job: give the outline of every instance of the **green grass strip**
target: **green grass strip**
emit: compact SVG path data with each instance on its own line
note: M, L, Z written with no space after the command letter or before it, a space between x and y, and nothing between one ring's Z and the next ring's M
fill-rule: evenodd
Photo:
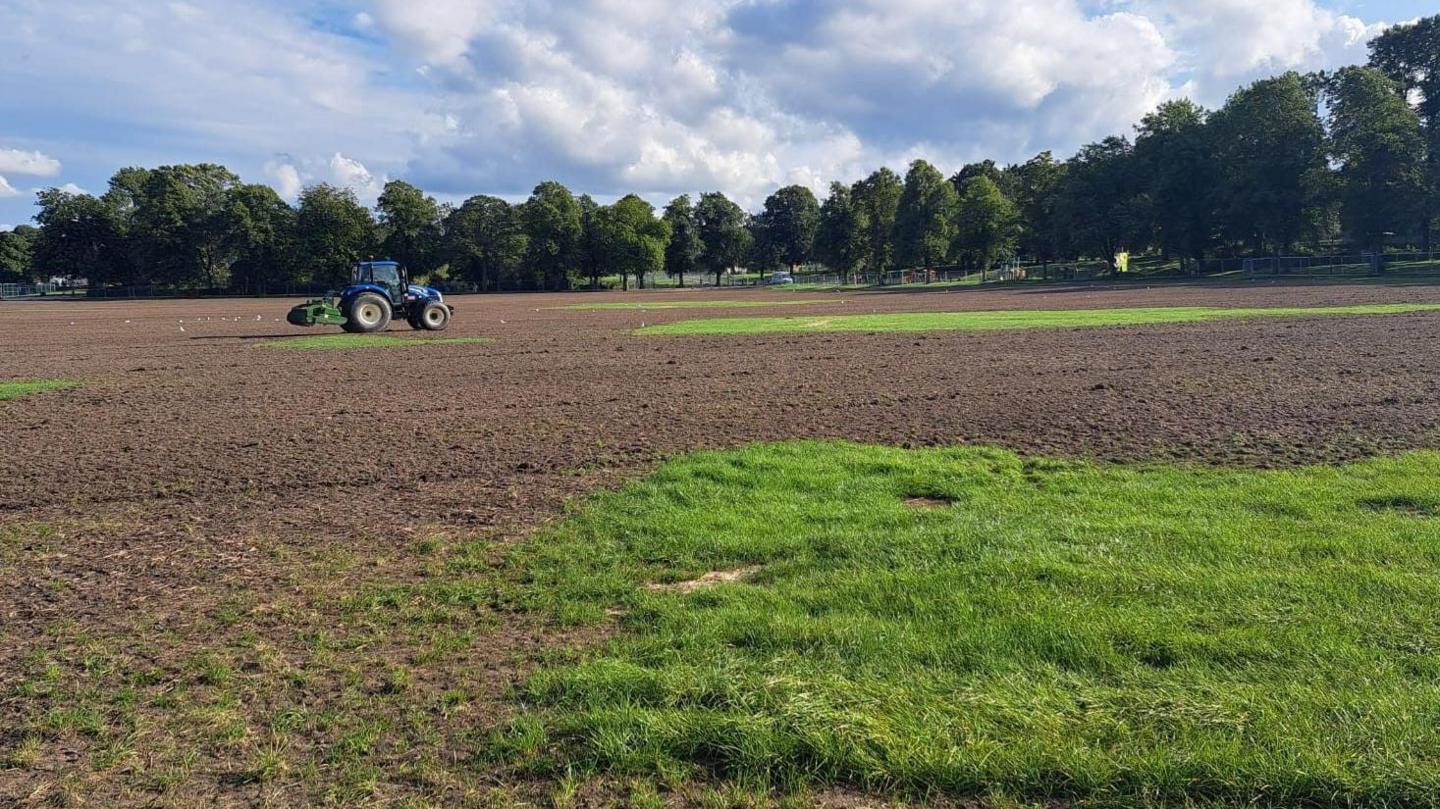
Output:
M876 332L912 332L953 330L972 331L1018 329L1123 326L1186 323L1238 318L1400 314L1440 310L1440 304L1387 304L1377 305L1265 308L1220 308L1198 307L1134 308L1080 310L1028 310L874 314L803 317L707 318L646 327L636 331L643 335L751 335L783 333Z
M1440 791L1440 452L1420 452L1337 467L1244 471L1178 466L1122 467L1038 460L990 448L906 450L833 443L793 443L685 456L621 491L601 496L515 553L510 600L576 622L619 621L621 632L578 661L552 661L521 692L531 710L496 739L492 754L561 772L699 773L782 789L840 783L882 791L1101 805L1428 805ZM739 579L688 592L652 584L690 580L715 571L742 571Z
M684 300L673 301L629 302L602 302L570 305L550 308L555 310L570 311L646 310L694 309L735 309L789 306L837 302L830 300L800 301Z
M31 379L25 380L0 381L0 402L48 391L66 389L77 387L79 383L73 380L59 379Z
M352 334L348 333L268 340L256 345L268 348L298 351L387 348L444 345L458 345L481 344L489 342L489 338L471 337L436 338L414 337L400 337L382 334Z

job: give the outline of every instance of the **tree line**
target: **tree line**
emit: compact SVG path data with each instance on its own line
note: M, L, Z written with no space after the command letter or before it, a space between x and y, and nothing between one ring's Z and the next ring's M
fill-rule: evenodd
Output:
M38 193L36 223L0 235L0 280L53 276L86 277L92 285L150 285L266 293L297 285L338 285L355 262L366 257L391 257L433 281L470 285L481 290L560 290L618 275L627 285L661 271L681 280L698 273L720 276L740 266L756 272L818 264L843 274L950 265L984 270L1006 261L1112 260L1122 252L1157 252L1185 264L1204 257L1382 249L1397 243L1430 249L1440 209L1440 20L1439 15L1389 29L1371 43L1369 64L1314 74L1287 73L1242 87L1213 112L1187 100L1166 101L1139 122L1132 137L1114 136L1085 146L1065 161L1046 151L1021 164L973 163L949 178L925 160L914 160L903 177L884 167L854 184L832 183L823 202L806 186L781 187L752 215L719 192L679 196L659 211L635 194L605 206L556 182L544 182L522 203L481 195L452 207L401 181L388 182L372 211L349 190L324 184L307 187L293 207L268 186L245 183L223 166L205 164L121 169L101 196L51 189Z

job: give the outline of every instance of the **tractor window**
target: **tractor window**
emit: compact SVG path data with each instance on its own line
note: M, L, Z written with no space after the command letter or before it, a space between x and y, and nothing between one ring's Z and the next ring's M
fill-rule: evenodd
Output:
M372 275L373 283L389 288L395 288L400 286L401 282L400 272L398 267L393 265L376 265L372 267Z

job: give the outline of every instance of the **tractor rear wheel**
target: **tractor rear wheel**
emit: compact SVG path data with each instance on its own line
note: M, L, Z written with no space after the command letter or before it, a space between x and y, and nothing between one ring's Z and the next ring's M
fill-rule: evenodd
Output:
M448 327L451 317L451 312L448 306L440 303L432 302L425 305L421 311L418 319L424 329L434 331L442 331Z
M389 302L383 297L375 293L366 292L356 296L352 299L345 314L347 321L344 327L346 331L357 333L366 333L384 331L388 326L392 318L392 310Z

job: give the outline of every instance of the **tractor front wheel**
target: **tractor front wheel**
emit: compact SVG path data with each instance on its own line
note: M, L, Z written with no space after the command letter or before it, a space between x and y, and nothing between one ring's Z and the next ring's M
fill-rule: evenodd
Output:
M448 327L451 317L451 310L446 304L432 302L425 305L418 318L421 325L425 330L436 331L442 331Z
M383 297L374 293L363 293L352 298L345 314L347 319L345 330L354 333L367 333L383 331L387 328L392 318L392 310L388 301Z

